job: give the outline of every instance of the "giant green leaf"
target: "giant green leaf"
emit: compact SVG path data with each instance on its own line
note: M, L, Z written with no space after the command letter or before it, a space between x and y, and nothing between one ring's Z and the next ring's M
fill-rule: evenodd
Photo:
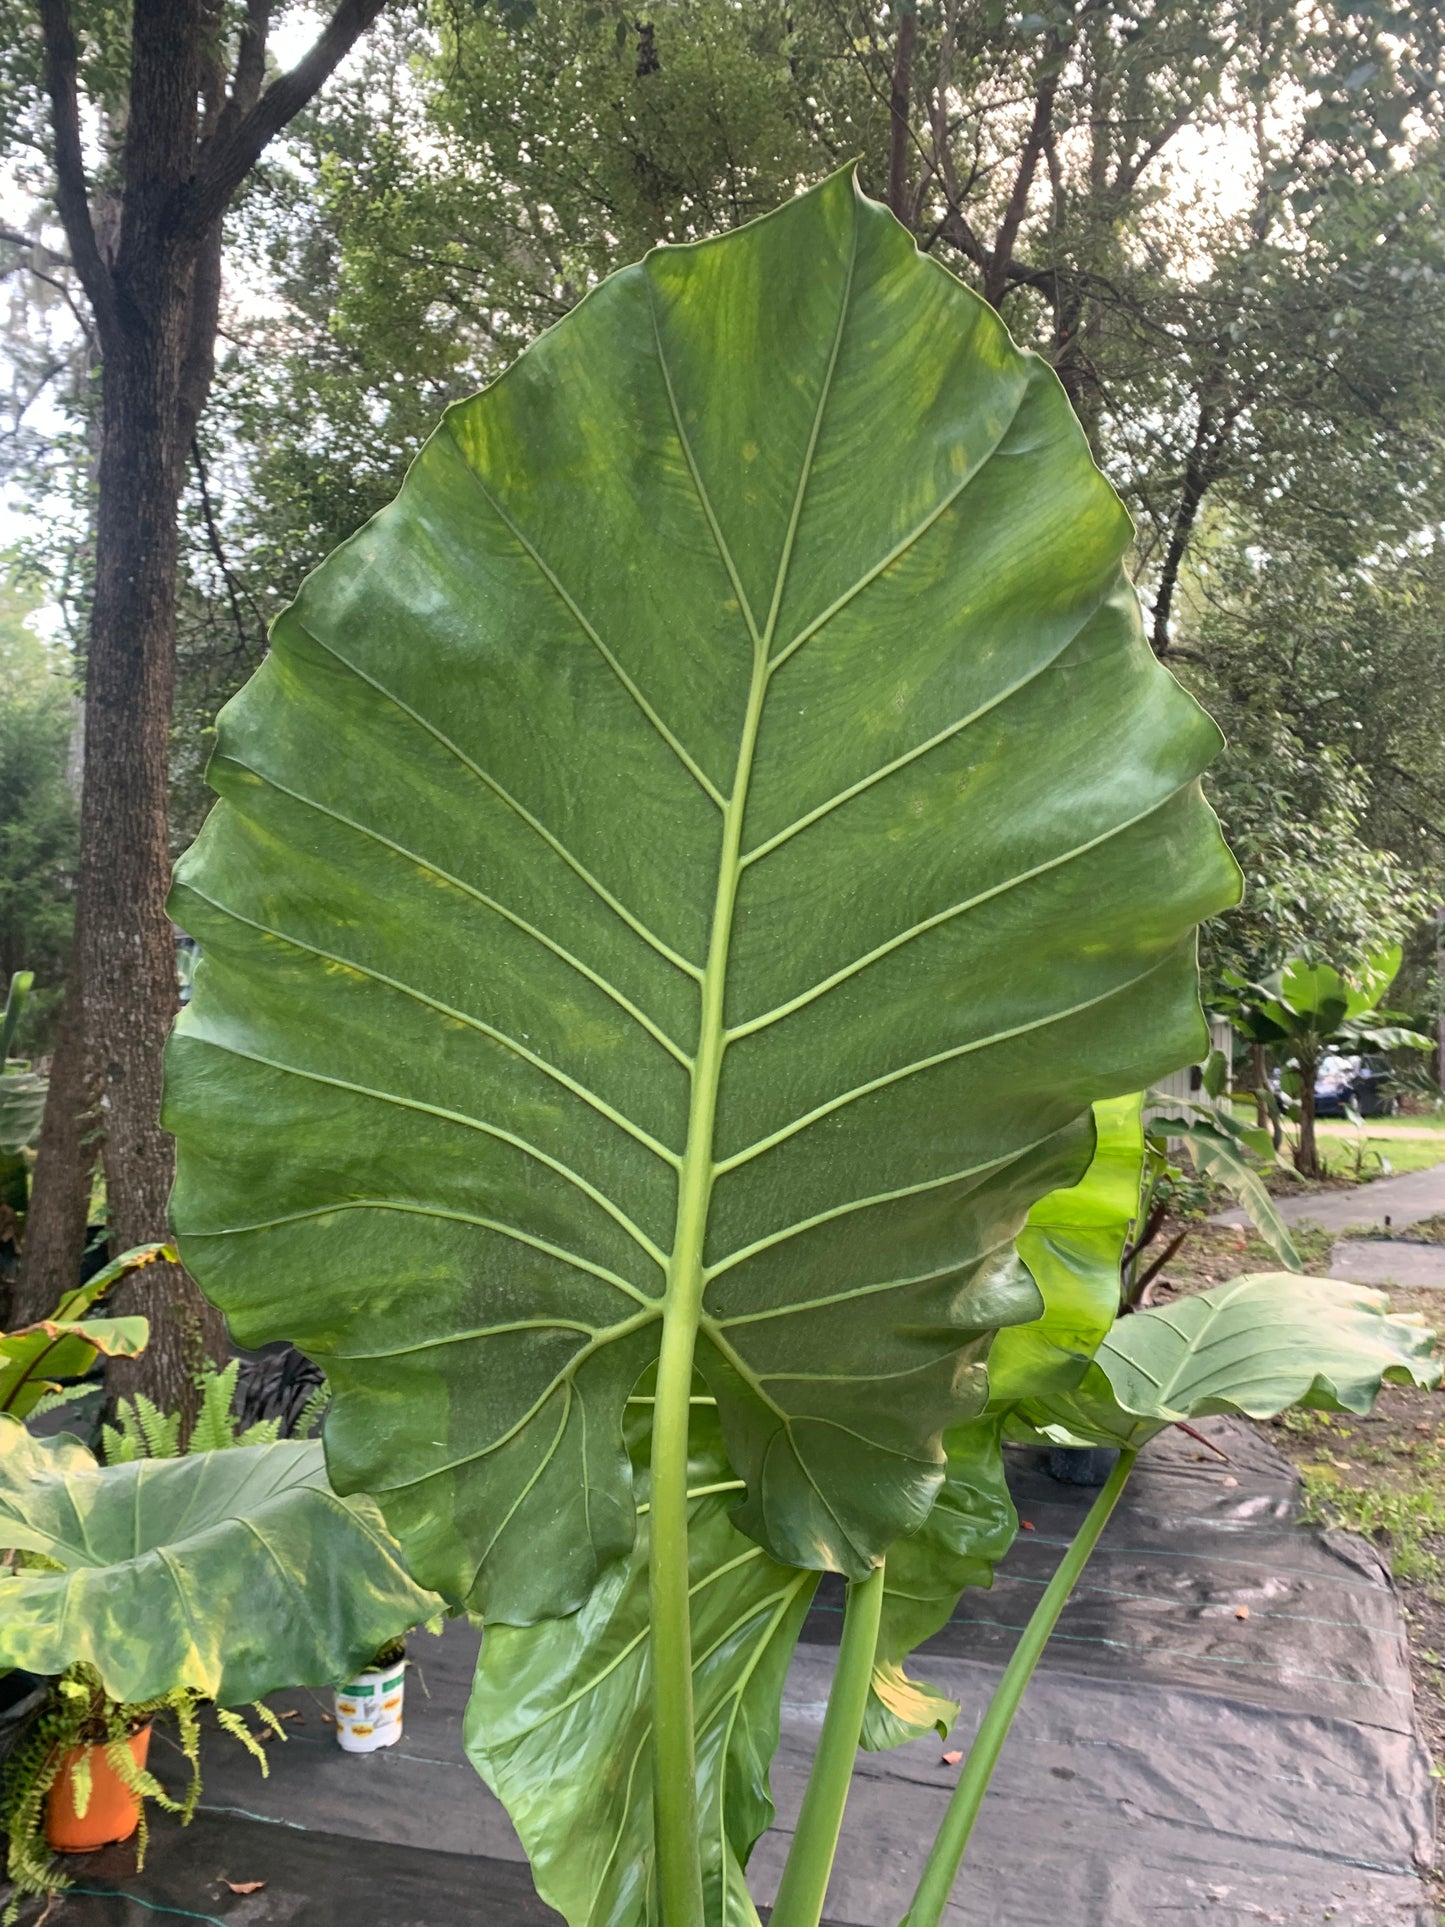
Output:
M577 1927L616 1927L657 1916L652 1883L652 1715L648 1668L648 1427L629 1425L637 1475L639 1527L630 1559L615 1564L577 1614L529 1627L488 1626L465 1724L467 1749L479 1771L505 1804L525 1847L539 1894ZM703 1404L693 1408L689 1470L689 1574L700 1839L707 1920L736 1927L757 1927L742 1873L753 1845L773 1820L767 1770L776 1745L784 1677L817 1581L814 1573L781 1567L728 1521L740 1484L726 1462L714 1410Z
M0 1570L0 1666L53 1675L82 1660L96 1667L108 1693L121 1702L144 1701L186 1685L226 1706L246 1702L280 1687L337 1684L392 1638L439 1610L440 1601L414 1585L370 1500L338 1498L328 1484L319 1444L289 1442L102 1467L74 1437L33 1438L14 1419L0 1418L0 1546L41 1553L61 1570Z
M1293 1406L1367 1413L1385 1382L1431 1386L1440 1381L1441 1367L1434 1355L1435 1335L1416 1314L1391 1314L1385 1294L1352 1284L1285 1273L1252 1274L1119 1320L1076 1391L1023 1404L1022 1414L1040 1433L1069 1441L1137 1446L1171 1423L1221 1412L1265 1419Z
M1121 558L1131 533L1053 374L842 175L720 241L659 251L605 282L483 394L450 410L395 501L317 571L275 626L268 661L222 716L210 779L223 800L180 869L172 909L204 954L169 1054L167 1117L180 1146L174 1213L185 1260L248 1344L286 1335L323 1365L334 1393L326 1449L339 1488L375 1492L422 1579L515 1624L574 1608L635 1534L623 1404L670 1334L658 1398L686 1399L695 1349L746 1492L739 1523L784 1562L860 1573L926 1515L942 1480L942 1432L982 1406L990 1334L1038 1308L1010 1245L1033 1201L1083 1169L1089 1105L1201 1054L1192 926L1233 899L1238 879L1196 782L1219 734L1149 653Z

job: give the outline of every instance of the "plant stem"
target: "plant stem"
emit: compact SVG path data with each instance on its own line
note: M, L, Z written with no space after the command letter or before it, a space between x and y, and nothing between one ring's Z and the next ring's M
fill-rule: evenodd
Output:
M693 1071L687 1142L680 1173L674 1243L667 1276L654 1410L650 1497L651 1688L654 1742L654 1821L660 1913L666 1927L703 1927L704 1918L696 1783L688 1528L688 1450L696 1337L705 1287L704 1246L715 1168L713 1143L721 1067L728 1042L724 1011L727 968L740 868L738 859L743 817L767 680L766 650L761 642L755 647L752 680L732 793L724 807L717 887L707 961L702 977L699 1040Z
M937 1927L948 1902L980 1809L1012 1723L1042 1651L1115 1506L1137 1458L1137 1449L1124 1449L1035 1609L992 1697L969 1753L904 1923L904 1927Z
M818 1927L834 1860L870 1686L884 1595L884 1568L880 1564L866 1580L849 1584L839 1654L820 1738L771 1919L771 1927Z

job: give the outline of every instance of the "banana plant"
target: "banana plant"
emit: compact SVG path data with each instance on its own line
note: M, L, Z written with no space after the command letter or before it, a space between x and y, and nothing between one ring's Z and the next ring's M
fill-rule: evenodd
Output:
M1384 999L1399 970L1402 952L1397 944L1373 954L1348 975L1327 965L1293 957L1258 985L1234 977L1231 982L1236 1018L1253 1041L1288 1053L1293 1066L1291 1081L1297 1084L1298 1128L1295 1163L1302 1176L1316 1177L1320 1170L1315 1129L1315 1088L1321 1057L1330 1045L1358 1050L1433 1049L1433 1039L1409 1025L1399 1014L1383 1009Z
M1124 1254L1121 1305L1129 1311L1147 1302L1148 1289L1188 1238L1191 1227L1185 1223L1159 1252L1153 1248L1165 1226L1180 1171L1171 1161L1171 1144L1181 1141L1199 1175L1212 1181L1236 1199L1256 1233L1288 1270L1302 1272L1304 1262L1264 1183L1262 1173L1276 1164L1271 1134L1261 1126L1242 1124L1227 1102L1207 1088L1198 1101L1155 1090L1145 1094L1148 1119L1136 1228Z
M133 1248L102 1268L86 1283L63 1296L50 1317L10 1333L0 1333L0 1413L23 1421L44 1402L62 1395L62 1381L83 1377L100 1357L135 1357L145 1348L149 1334L148 1320L141 1316L91 1318L86 1315L121 1278L147 1264L176 1260L175 1247L157 1243Z
M1037 1318L1041 1298L1013 1243L1038 1199L1079 1182L1095 1147L1092 1108L1202 1054L1194 927L1236 899L1240 877L1198 786L1219 732L1150 654L1123 561L1131 530L1052 374L844 174L722 240L660 251L606 281L483 394L450 410L392 503L307 580L251 684L223 711L209 777L221 800L178 872L171 913L199 942L202 962L169 1048L166 1117L179 1145L173 1212L183 1259L247 1345L287 1337L323 1367L334 1397L324 1437L336 1488L374 1493L421 1583L484 1611L491 1652L514 1653L527 1704L503 1719L507 1680L484 1658L473 1750L516 1813L544 1894L578 1922L755 1920L740 1871L760 1816L781 1659L812 1573L832 1569L850 1582L838 1678L775 1921L816 1923L870 1685L889 1546L924 1529L949 1481L948 1439L985 1413L993 1335ZM610 1742L605 1789L547 1750L585 1700ZM592 1836L603 1795L623 1804L607 1838Z
M47 1080L30 1071L23 1063L10 1064L9 1051L33 986L33 972L23 971L12 974L0 1018L0 1243L11 1246L10 1260L22 1234L29 1193L29 1168L25 1153L35 1143L45 1102Z

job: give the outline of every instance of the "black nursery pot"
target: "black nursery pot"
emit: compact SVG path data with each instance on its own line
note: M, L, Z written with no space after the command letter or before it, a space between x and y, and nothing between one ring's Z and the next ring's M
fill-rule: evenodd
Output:
M1047 1454L1046 1466L1049 1476L1059 1482L1084 1487L1100 1487L1105 1483L1119 1456L1117 1447L1053 1447Z

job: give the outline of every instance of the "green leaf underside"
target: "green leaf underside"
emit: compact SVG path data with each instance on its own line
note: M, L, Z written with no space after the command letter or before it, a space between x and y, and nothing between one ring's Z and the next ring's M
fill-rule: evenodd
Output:
M872 1687L862 1734L863 1747L880 1751L936 1730L943 1738L958 1713L957 1703L904 1673L904 1662L916 1647L947 1624L965 1587L991 1587L995 1567L1015 1540L1018 1521L1006 1481L1001 1442L1004 1414L995 1412L945 1433L946 1479L931 1515L919 1531L895 1542L886 1559L884 1603Z
M185 1684L225 1705L243 1704L284 1686L329 1685L342 1680L386 1641L437 1612L440 1601L413 1585L370 1500L340 1500L328 1486L320 1444L291 1442L102 1467L78 1441L66 1435L39 1440L8 1418L0 1421L0 1546L42 1553L64 1571L22 1570L0 1574L0 1669L20 1666L51 1676L80 1660L96 1666L108 1693L121 1703L145 1701Z
M648 1666L648 1455L650 1427L630 1421L640 1518L631 1558L615 1564L577 1614L525 1628L498 1624L487 1629L465 1725L468 1755L507 1808L525 1846L539 1894L577 1927L620 1927L657 1918L652 1849L652 1729ZM748 1855L773 1818L767 1771L776 1746L783 1681L818 1579L816 1573L780 1567L728 1521L740 1485L727 1464L714 1410L694 1405L688 1474L690 1585L699 1825L706 1918L715 1927L755 1927L758 1918L742 1878Z
M1038 1309L1009 1245L1034 1199L1079 1175L1090 1104L1200 1054L1192 925L1234 897L1238 878L1195 781L1219 736L1148 651L1120 560L1129 528L1048 368L1014 349L998 320L841 175L750 228L615 274L484 394L449 411L394 502L305 583L258 675L224 713L210 778L223 800L179 872L172 909L205 953L169 1054L167 1114L181 1154L173 1210L186 1261L247 1343L287 1335L324 1366L334 1392L326 1449L339 1488L375 1491L421 1579L515 1624L574 1608L634 1534L622 1407L658 1348L662 1314L697 1322L697 1357L747 1493L738 1521L783 1561L858 1574L925 1516L941 1481L941 1432L982 1407L990 1333Z
M925 1525L890 1547L873 1685L861 1740L866 1748L880 1751L936 1730L943 1738L958 1713L957 1703L904 1672L909 1653L948 1623L965 1587L991 1587L995 1568L1017 1536L1017 1517L1007 1486L1000 1439L1007 1411L1023 1395L1076 1386L1118 1313L1121 1252L1137 1209L1143 1151L1142 1096L1138 1093L1094 1105L1096 1150L1079 1183L1051 1192L1034 1205L1016 1245L1043 1297L1043 1314L1030 1323L1000 1331L989 1353L989 1415L945 1433L946 1479Z
M1245 1276L1203 1293L1120 1320L1075 1392L1024 1404L1021 1414L1036 1429L1086 1442L1139 1445L1171 1422L1220 1412L1264 1419L1292 1406L1367 1413L1385 1381L1428 1387L1439 1382L1442 1368L1433 1356L1434 1335L1416 1315L1391 1314L1385 1294L1338 1281L1269 1272Z

